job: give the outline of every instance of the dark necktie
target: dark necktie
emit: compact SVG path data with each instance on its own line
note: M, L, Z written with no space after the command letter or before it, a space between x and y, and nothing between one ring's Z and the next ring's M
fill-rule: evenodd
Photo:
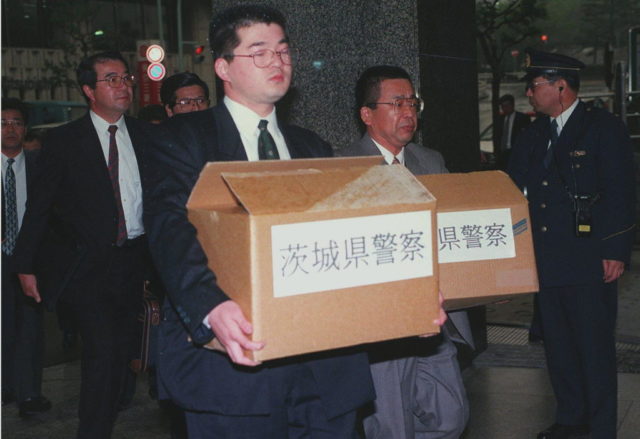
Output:
M396 157L398 156L394 156L394 158L391 164L401 164L398 158Z
M279 159L279 154L273 138L267 129L268 120L260 120L258 127L260 131L258 139L258 144L259 160L275 160Z
M5 205L6 209L5 214L5 235L2 244L2 252L10 256L13 252L18 234L18 219L17 212L16 189L16 185L15 174L12 166L15 161L12 157L7 160L8 165L6 172L4 188Z
M118 213L118 231L116 241L116 245L120 246L127 240L127 234L125 217L121 199L121 196L119 184L119 158L117 145L115 135L118 127L112 124L108 129L110 135L109 146L108 169L112 185Z
M502 135L501 142L501 149L502 151L506 151L509 144L509 141L508 143L510 133L509 132L509 125L510 115L506 115L504 118L504 122Z
M549 168L553 160L554 154L554 147L557 142L558 138L558 133L557 131L558 125L555 119L550 123L550 144L547 150L546 154L544 158L544 162L545 168Z

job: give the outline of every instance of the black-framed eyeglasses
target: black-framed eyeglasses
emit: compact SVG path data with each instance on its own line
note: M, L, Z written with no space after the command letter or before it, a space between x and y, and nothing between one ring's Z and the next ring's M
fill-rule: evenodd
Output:
M107 82L108 86L112 88L119 88L123 83L128 87L133 87L137 81L134 75L130 74L125 75L121 76L116 75L110 76L100 80L96 80L96 82Z
M279 51L275 51L271 49L263 49L251 54L230 54L225 56L229 58L241 57L246 58L253 58L253 61L256 67L261 68L267 68L274 60L276 55L279 56L283 64L290 65L296 63L299 57L299 49L289 47Z
M208 99L204 97L197 97L193 98L185 98L177 99L173 105L187 106L195 104L197 107L201 106L205 104L208 106L209 104L209 99Z
M374 102L368 103L365 105L373 109L374 106L383 104L386 105L392 105L394 110L396 113L400 112L402 108L407 108L418 113L422 111L424 106L424 102L421 98L413 96L415 97L403 98L396 98L391 102Z
M538 86L542 85L556 82L556 80L546 80L544 81L540 81L536 82L530 81L526 83L525 88L525 92L529 90L535 90Z

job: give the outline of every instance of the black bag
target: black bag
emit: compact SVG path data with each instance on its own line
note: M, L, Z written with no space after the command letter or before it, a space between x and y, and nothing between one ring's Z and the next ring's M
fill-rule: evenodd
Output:
M130 368L137 373L143 372L154 366L157 350L158 327L161 320L161 308L160 301L157 296L152 293L149 288L149 282L145 282L143 297L142 310L138 319L140 323L140 345L130 363Z

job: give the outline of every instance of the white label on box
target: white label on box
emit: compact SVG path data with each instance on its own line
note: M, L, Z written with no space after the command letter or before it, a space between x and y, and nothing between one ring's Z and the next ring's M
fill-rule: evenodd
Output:
M440 263L445 263L482 260L512 258L516 256L510 209L506 208L494 209L441 213L437 213L438 229L438 255Z
M429 276L433 275L431 224L431 211L410 212L271 226L274 291L274 297L283 297Z

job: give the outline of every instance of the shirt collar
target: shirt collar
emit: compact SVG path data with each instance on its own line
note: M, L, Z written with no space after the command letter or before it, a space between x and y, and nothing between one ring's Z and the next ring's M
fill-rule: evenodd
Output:
M395 155L390 151L386 148L381 145L376 141L372 138L372 140L383 156L387 164L391 164L396 157L403 166L405 162L404 158L404 154L405 148L403 147L399 153Z
M234 122L241 133L248 133L257 132L259 122L264 119L268 121L268 129L272 132L279 132L275 106L270 114L264 117L260 116L252 110L226 96L224 98L224 103L231 115Z
M567 122L577 106L579 99L576 99L570 107L569 107L559 115L555 118L551 118L551 121L556 120L558 127L558 134L561 133L564 126Z
M24 165L25 158L25 154L23 149L22 149L19 154L17 154L14 158L13 156L14 161L13 166L14 169L21 167ZM2 167L3 171L7 169L8 163L9 157L8 157L1 153L2 157Z
M114 125L118 126L118 131L115 133L123 133L127 132L125 120L122 115L115 123L110 123L105 120L94 112L90 110L90 114L92 122L98 133L103 133L108 131L109 126Z

